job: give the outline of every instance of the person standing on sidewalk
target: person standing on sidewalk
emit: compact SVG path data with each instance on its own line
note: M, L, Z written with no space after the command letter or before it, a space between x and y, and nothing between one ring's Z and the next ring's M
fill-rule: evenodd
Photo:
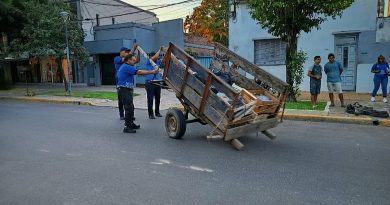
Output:
M371 101L375 103L375 97L380 86L382 87L382 91L383 101L385 103L387 103L387 88L388 82L389 68L389 64L385 61L385 57L381 54L378 58L378 62L373 65L371 69L371 73L375 73L374 78L374 88L371 95Z
M310 67L309 67L307 76L308 75L310 78L310 90L312 107L315 108L317 107L317 100L318 96L320 93L321 88L322 70L322 66L320 65L321 61L321 57L319 56L315 56L314 59L314 65Z
M135 84L134 79L134 75L139 75L154 74L158 73L158 69L154 70L137 70L134 66L137 60L133 54L129 54L124 57L124 63L119 69L117 74L119 95L121 96L124 105L125 113L125 127L123 130L124 133L136 133L136 129L140 129L140 125L134 124L134 112L133 93Z
M153 82L153 81L157 80L161 80L162 78L160 73L155 73L157 74L149 74L145 76L145 87L147 94L147 102L149 119L155 119L155 115L157 117L163 117L161 116L159 107L160 107L161 90L161 86L160 86ZM154 61L158 67L161 67L161 61L159 60L159 56L161 51L161 47L157 52L153 52L149 54L150 59ZM153 66L152 65L149 60L148 60L146 64L146 70L154 70ZM153 114L153 111L153 98L155 101L155 110Z
M341 87L341 75L343 71L343 69L340 63L336 61L335 62L335 57L333 53L329 53L328 58L329 62L325 64L324 69L325 72L327 76L327 85L329 93L329 97L331 102L331 107L335 107L334 96L334 92L338 93L339 98L341 103L341 107L345 107L342 90Z
M114 59L115 73L115 78L117 90L118 102L118 106L120 118L122 120L124 120L124 107L121 96L119 95L118 84L117 73L121 65L125 63L124 61L124 57L130 53L131 54L133 54L135 50L136 46L138 46L138 44L134 44L132 49L131 50L125 47L121 47L119 54L119 56L116 56ZM139 61L139 58L138 60L136 63L140 62Z

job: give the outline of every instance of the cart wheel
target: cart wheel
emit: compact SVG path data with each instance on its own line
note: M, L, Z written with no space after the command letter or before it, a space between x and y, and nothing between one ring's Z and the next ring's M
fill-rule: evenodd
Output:
M165 119L165 125L167 133L170 138L179 139L183 136L186 130L186 121L182 111L176 108L170 108L167 113Z

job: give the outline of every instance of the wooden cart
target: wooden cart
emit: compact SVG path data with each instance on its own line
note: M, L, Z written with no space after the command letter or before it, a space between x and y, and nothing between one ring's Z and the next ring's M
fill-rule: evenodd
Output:
M236 149L240 149L244 146L236 139L251 133L261 132L272 139L276 137L267 130L278 125L278 113L286 98L287 92L287 84L251 63L219 44L215 44L215 52L210 68L205 68L193 58L174 44L170 43L168 48L164 57L164 68L163 79L168 86L173 90L185 109L170 108L166 114L165 123L166 130L169 137L177 139L181 138L185 132L187 123L197 122L210 125L213 129L212 133L207 137L210 139L222 139L230 142ZM242 90L235 89L221 78L211 71L216 69L219 69L230 73L235 82L235 86L243 88ZM268 98L267 102L256 97L256 95L262 95ZM253 79L243 76L247 74L251 75ZM190 114L195 117L190 120L189 115Z

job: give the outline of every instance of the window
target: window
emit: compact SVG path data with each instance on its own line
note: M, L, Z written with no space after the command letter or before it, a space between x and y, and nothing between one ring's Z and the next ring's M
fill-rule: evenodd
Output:
M255 64L258 65L281 65L285 64L286 54L286 43L284 42L280 39L266 39L262 40L255 40L254 42L254 46Z

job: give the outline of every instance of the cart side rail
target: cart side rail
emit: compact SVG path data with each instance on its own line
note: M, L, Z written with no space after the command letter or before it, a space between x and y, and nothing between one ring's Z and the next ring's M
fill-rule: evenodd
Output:
M227 60L231 62L236 66L255 77L256 84L267 90L274 95L284 101L284 97L286 96L287 92L288 84L264 70L250 62L244 58L229 50L229 49L218 43L214 43L215 48L214 59L218 59L220 64L224 64L223 60ZM246 81L243 76L238 76L242 74L240 74L234 69L230 69L230 67L225 64L224 66L228 67L231 72L233 76L237 76L240 78L240 82L242 83ZM254 86L251 82L249 89ZM248 84L248 82L245 83Z

